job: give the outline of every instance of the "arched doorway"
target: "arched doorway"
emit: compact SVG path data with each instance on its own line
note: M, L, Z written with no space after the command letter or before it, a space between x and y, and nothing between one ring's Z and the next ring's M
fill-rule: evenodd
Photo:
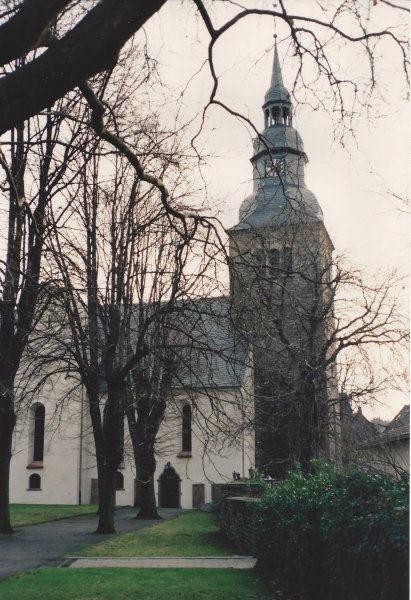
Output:
M159 479L159 506L162 508L180 508L180 484L181 480L173 467L171 467L170 463L167 463L164 470Z

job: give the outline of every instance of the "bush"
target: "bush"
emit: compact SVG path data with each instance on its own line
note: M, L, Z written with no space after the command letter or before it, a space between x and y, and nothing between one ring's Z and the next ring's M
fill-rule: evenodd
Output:
M257 510L257 566L265 576L278 578L284 587L298 600L404 600L408 598L408 529L409 513L408 504L409 484L408 480L395 481L354 471L348 473L319 461L313 461L313 474L304 475L297 464L282 485L265 491Z

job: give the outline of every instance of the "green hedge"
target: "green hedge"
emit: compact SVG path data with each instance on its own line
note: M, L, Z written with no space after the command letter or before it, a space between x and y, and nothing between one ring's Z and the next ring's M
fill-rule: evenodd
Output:
M409 480L394 481L354 471L348 473L319 461L313 461L313 474L304 476L297 464L281 486L266 490L257 509L257 566L265 577L278 578L295 600L404 600L408 599L408 570Z

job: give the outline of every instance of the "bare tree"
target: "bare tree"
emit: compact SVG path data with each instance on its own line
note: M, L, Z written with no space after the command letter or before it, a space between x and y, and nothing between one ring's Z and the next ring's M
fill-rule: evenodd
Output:
M11 533L8 507L9 473L12 445L12 436L19 408L14 392L15 379L28 341L37 319L36 308L37 299L43 287L40 281L42 255L47 247L49 233L47 214L47 208L54 198L59 196L73 175L69 163L80 153L76 143L80 135L81 126L66 130L63 117L51 113L46 116L36 118L13 129L8 140L3 141L4 150L0 155L0 162L5 175L2 186L2 207L7 233L3 241L2 278L2 295L0 305L0 415L0 532ZM76 95L63 100L55 107L58 113L79 112L75 105ZM84 124L83 130L88 131Z
M189 289L194 293L195 271L205 272L208 262L217 253L213 229L206 219L194 218L188 220L183 209L171 209L166 194L162 191L163 203L156 204L151 187L144 184L144 178L150 184L153 177L146 172L162 160L162 170L174 187L174 193L182 198L188 193L186 172L180 167L184 162L184 148L179 151L174 134L160 130L151 116L145 123L139 122L134 146L145 147L145 172L128 145L123 156L125 145L119 136L103 134L103 139L119 147L121 153L113 156L112 166L106 165L103 175L103 163L95 154L90 164L78 168L79 178L73 195L63 210L56 212L54 207L49 207L53 226L49 270L60 290L64 290L59 296L70 332L71 342L67 346L86 389L95 443L99 485L99 533L114 532L115 479L117 470L123 458L122 435L125 411L126 383L129 375L136 380L137 392L143 398L149 383L144 373L147 369L145 358L165 346L164 329L172 306ZM142 452L141 426L146 410L139 410L139 470L143 469L145 456ZM124 128L117 100L116 128ZM98 107L101 103L89 87L85 92ZM164 379L170 370L163 359L162 373L153 375ZM157 428L161 423L163 412L160 405L154 423ZM140 179L133 173L137 160ZM102 397L101 388L102 379L107 387ZM129 101L125 93L121 98L124 105ZM100 155L106 147L102 142L99 147ZM157 362L162 357L158 351L154 356ZM200 244L201 250L191 250Z
M296 213L299 218L292 224L273 222L271 227L262 230L250 229L232 233L232 293L234 301L234 316L246 329L254 334L256 397L257 466L274 477L282 476L295 460L300 461L304 470L309 472L311 459L321 456L340 460L341 419L340 390L362 403L375 401L378 394L401 384L405 369L404 357L408 336L406 323L401 313L401 304L398 300L401 279L392 273L380 279L367 276L359 269L347 264L342 257L332 255L332 246L321 223L310 222Z
M81 2L28 0L23 4L7 3L2 14L0 60L2 67L23 56L28 55L23 67L14 73L6 73L0 83L1 112L0 129L1 134L50 106L67 93L97 74L113 68L117 62L120 50L133 35L165 5L165 0L158 0L149 5L139 0L92 2ZM365 84L367 107L379 87L377 52L378 41L382 38L390 39L406 78L408 34L401 31L398 21L409 10L405 7L381 0L392 16L392 23L384 29L375 28L370 17L377 11L379 2L374 2L372 6L360 0L342 0L337 3L319 3L323 18L313 18L309 13L309 7L302 3L298 14L289 14L286 0L280 0L278 10L263 9L257 5L249 9L242 9L230 0L226 0L226 7L237 12L217 29L213 24L213 2L207 5L200 0L194 1L210 36L209 60L214 86L210 102L222 105L216 94L218 82L213 61L213 50L219 38L242 19L254 15L266 16L280 21L288 27L290 42L300 63L298 81L304 85L304 64L312 60L318 67L318 81L323 89L325 83L343 119L351 120L352 110L348 106L353 93L360 105L363 101L361 89L352 81L341 78L333 58L335 43L348 43L357 47L369 65L369 76ZM58 30L52 30L52 24L57 20L59 24Z

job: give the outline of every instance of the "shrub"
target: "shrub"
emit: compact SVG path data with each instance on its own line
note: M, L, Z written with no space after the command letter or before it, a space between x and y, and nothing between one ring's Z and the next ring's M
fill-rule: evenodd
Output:
M313 461L313 473L305 476L297 464L282 485L265 491L257 510L257 547L258 569L267 576L278 578L296 600L405 600L408 596L408 527L409 513L408 504L409 484L407 480L395 481L354 471L348 473L319 461Z

